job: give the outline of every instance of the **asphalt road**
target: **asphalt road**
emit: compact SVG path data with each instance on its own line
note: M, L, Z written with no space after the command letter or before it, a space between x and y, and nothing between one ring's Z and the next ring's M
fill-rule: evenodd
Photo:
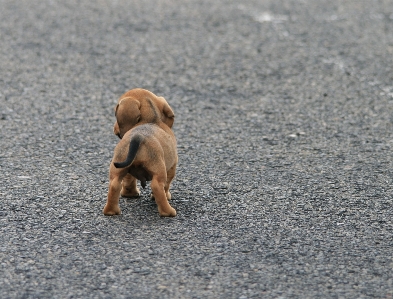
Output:
M393 169L393 1L348 0L344 1L285 0L201 1L197 0L127 1L123 0L61 1L0 0L0 298L393 298ZM107 196L108 168L117 139L112 132L115 102L122 93L134 87L142 87L166 98L176 113L174 130L177 137L180 163L172 189L173 202L178 214L175 218L161 218L147 188L140 199L130 200L121 199L122 216L106 217L101 213Z

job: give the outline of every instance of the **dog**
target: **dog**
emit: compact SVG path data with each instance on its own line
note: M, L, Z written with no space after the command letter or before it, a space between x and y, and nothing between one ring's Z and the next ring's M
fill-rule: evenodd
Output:
M103 210L104 215L116 215L121 214L119 203L119 196L128 197L139 197L140 192L136 184L136 180L140 181L144 189L147 181L151 181L152 197L156 201L160 216L176 216L176 211L168 202L171 198L170 185L175 175L178 161L176 139L172 130L175 116L172 109L163 97L158 97L149 91L142 89L134 89L127 92L120 97L115 109L116 120L113 133L121 139L115 148L109 171L109 190L106 204Z

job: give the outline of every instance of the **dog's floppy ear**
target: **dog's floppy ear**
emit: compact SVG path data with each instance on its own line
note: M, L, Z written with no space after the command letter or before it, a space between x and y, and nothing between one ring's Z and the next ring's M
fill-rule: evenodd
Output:
M114 133L121 138L126 132L132 128L139 122L140 118L140 110L141 106L140 102L130 97L126 97L119 100L119 102L115 108L115 112L116 120L114 127Z
M174 118L175 116L173 111L169 105L170 104L165 103L164 108L163 106L163 111L164 115L168 118Z
M169 128L173 128L172 127L174 123L174 120L175 116L173 111L169 105L169 104L166 103L163 108L163 112L164 118L163 122L168 125Z
M174 121L175 116L173 111L172 109L167 102L164 97L159 97L159 98L162 102L163 106L162 107L162 120L168 127L172 128Z

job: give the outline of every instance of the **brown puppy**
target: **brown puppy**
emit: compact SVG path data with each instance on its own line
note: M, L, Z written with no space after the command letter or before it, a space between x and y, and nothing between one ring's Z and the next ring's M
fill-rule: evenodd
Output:
M114 125L114 134L118 136L121 139L126 132L137 125L145 123L154 123L159 118L172 129L174 121L174 112L163 97L159 97L147 90L139 88L135 88L125 93L119 98L117 106L115 108L116 121ZM128 174L123 180L122 185L121 196L126 197L135 197L140 195L140 191L136 186L136 180L132 175Z
M151 188L161 216L176 216L176 210L171 207L168 201L172 198L169 190L170 184L175 174L178 159L176 147L176 140L171 128L174 121L174 113L164 98L156 96L147 90L135 89L124 94L120 99L115 109L117 120L114 127L114 133L122 138L115 149L109 172L110 182L107 202L102 213L106 215L113 215L120 214L119 201L119 195L127 197L139 196L140 193L136 185L136 179L140 180L143 188L147 181L151 181Z

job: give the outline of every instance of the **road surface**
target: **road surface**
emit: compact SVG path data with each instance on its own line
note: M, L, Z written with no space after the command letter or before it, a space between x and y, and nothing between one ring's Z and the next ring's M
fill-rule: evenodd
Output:
M26 1L0 0L0 172L0 298L393 298L392 148L393 144L393 1L246 0L242 1L172 0ZM172 190L173 202L178 214L175 218L160 218L155 203L149 200L149 186L138 200L121 199L122 216L106 217L102 214L108 187L108 167L118 138L112 132L115 102L124 91L141 86L166 98L176 113L174 129L178 142L179 166Z

